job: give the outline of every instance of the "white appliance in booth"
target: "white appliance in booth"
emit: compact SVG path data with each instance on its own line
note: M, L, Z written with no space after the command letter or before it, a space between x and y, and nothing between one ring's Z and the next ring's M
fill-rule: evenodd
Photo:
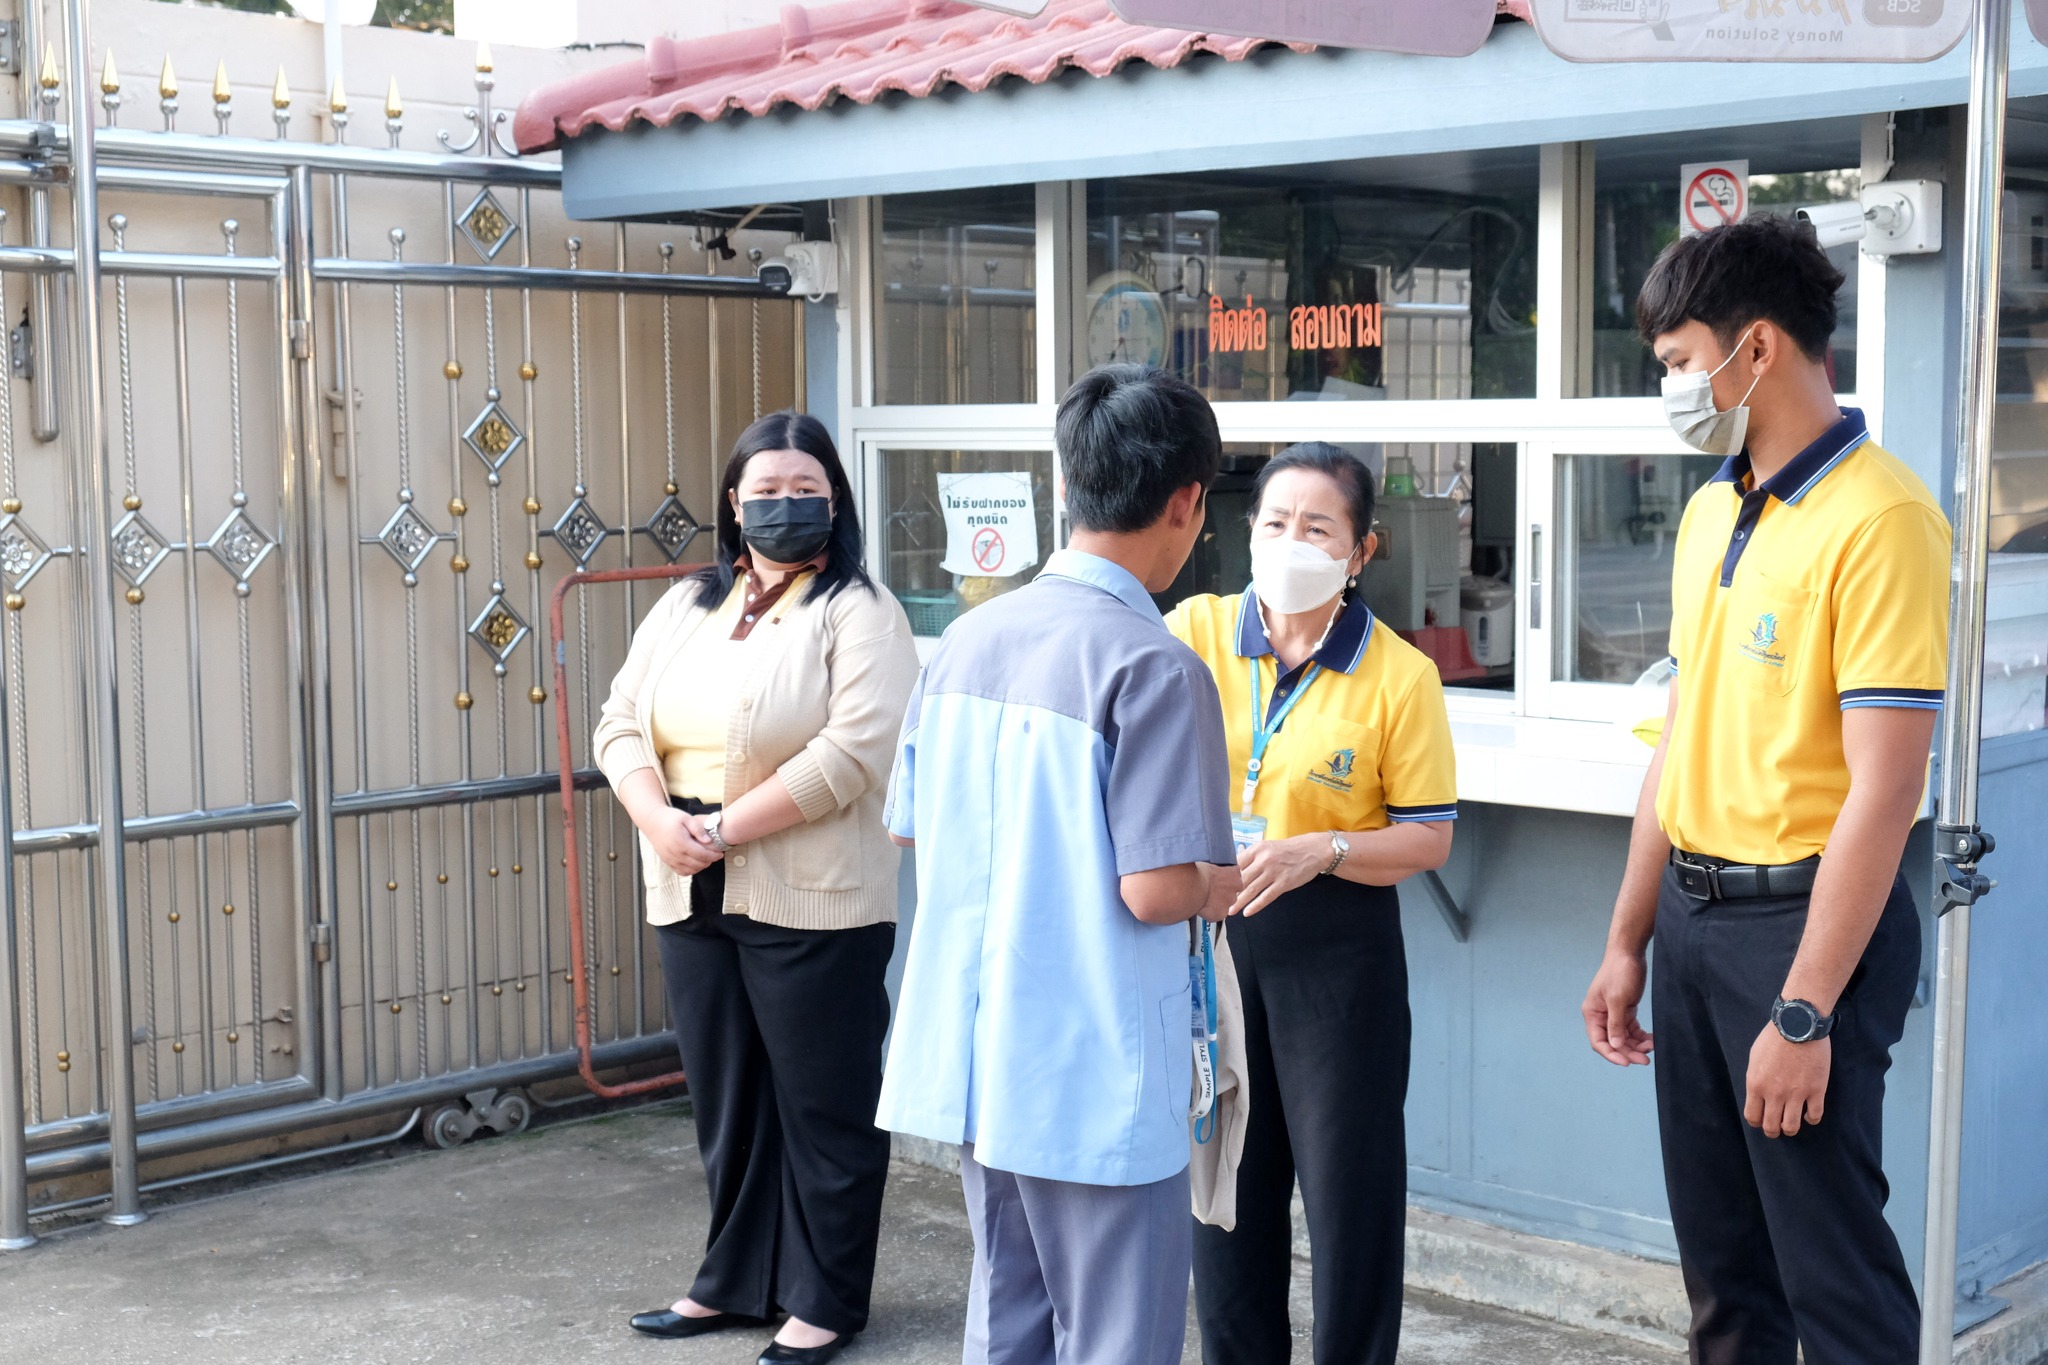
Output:
M1458 505L1453 499L1417 496L1381 498L1375 518L1381 538L1379 552L1360 577L1364 600L1380 620L1398 631L1416 631L1428 626L1454 627L1461 620Z

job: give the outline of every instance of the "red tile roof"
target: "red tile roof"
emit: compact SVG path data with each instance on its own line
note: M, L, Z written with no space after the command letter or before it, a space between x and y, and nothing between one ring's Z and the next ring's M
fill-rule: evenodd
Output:
M636 121L663 127L686 116L713 122L732 111L758 115L787 104L811 111L838 98L866 104L891 91L921 99L950 84L977 92L1008 76L1039 84L1073 68L1102 77L1135 60L1166 70L1202 53L1237 62L1271 41L1134 25L1115 16L1106 0L1052 0L1040 16L1028 20L944 0L851 0L822 6L786 5L777 24L684 42L658 36L639 58L538 89L520 103L513 129L521 152L542 152L597 125L617 131Z

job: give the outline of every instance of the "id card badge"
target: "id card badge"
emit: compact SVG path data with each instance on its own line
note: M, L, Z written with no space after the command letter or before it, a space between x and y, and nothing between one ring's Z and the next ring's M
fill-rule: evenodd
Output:
M1189 1113L1194 1141L1206 1144L1213 1126L1210 1120L1216 1097L1216 1080L1213 1048L1216 1038L1216 1011L1213 950L1208 924L1199 925L1189 959L1191 1017L1190 1030L1193 1058L1193 1088Z
M1265 817L1246 814L1236 814L1231 817L1235 850L1240 856L1250 848L1265 839L1268 822Z

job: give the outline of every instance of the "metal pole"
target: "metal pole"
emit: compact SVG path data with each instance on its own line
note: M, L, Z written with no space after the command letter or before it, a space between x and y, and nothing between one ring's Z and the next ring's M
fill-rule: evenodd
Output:
M95 852L97 902L100 910L106 1035L103 1060L111 1151L112 1209L105 1221L125 1227L145 1220L140 1201L128 944L124 838L105 836L122 831L125 815L121 758L115 577L112 565L111 479L105 435L101 332L97 181L90 79L89 0L69 0L65 7L67 100L70 130L74 316L71 328L73 457L85 475L86 508L81 528L88 537L89 641L92 668L93 744L101 836Z
M0 1250L21 1250L37 1241L29 1229L27 1188L26 1115L22 1085L19 980L17 968L16 899L11 783L0 777ZM11 773L9 709L4 671L0 671L0 774Z
M1992 887L1976 866L1992 844L1977 826L1977 808L1991 445L1995 415L2004 141L2011 0L1977 0L1972 46L1961 311L1964 319L1955 483L1949 674L1940 743L1940 785L1936 850L1944 865L1940 893L1920 1365L1947 1365L1953 1354L1971 905Z
M31 278L30 311L32 433L38 442L54 442L59 436L58 388L56 371L57 337L55 327L54 280L39 276ZM31 110L47 114L35 73L44 50L42 0L23 0L19 6L20 36L17 66L21 72L19 105L24 115L32 117ZM30 245L40 248L48 247L52 240L49 190L34 186L28 191Z

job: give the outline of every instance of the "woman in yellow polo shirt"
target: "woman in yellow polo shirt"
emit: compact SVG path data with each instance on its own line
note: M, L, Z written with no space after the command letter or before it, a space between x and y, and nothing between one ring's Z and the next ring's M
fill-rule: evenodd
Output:
M1247 1135L1238 1174L1236 1228L1195 1227L1195 1284L1206 1365L1283 1365L1290 1357L1291 1194L1298 1176L1313 1250L1314 1361L1319 1365L1394 1365L1401 1316L1406 1180L1404 1113L1411 1030L1397 882L1446 862L1456 813L1454 758L1440 679L1432 661L1376 620L1355 591L1356 577L1375 550L1373 476L1364 464L1338 447L1315 441L1287 448L1261 470L1251 531L1252 586L1235 597L1199 596L1177 606L1167 625L1212 668L1224 706L1244 887L1228 929L1242 993L1249 1075Z

